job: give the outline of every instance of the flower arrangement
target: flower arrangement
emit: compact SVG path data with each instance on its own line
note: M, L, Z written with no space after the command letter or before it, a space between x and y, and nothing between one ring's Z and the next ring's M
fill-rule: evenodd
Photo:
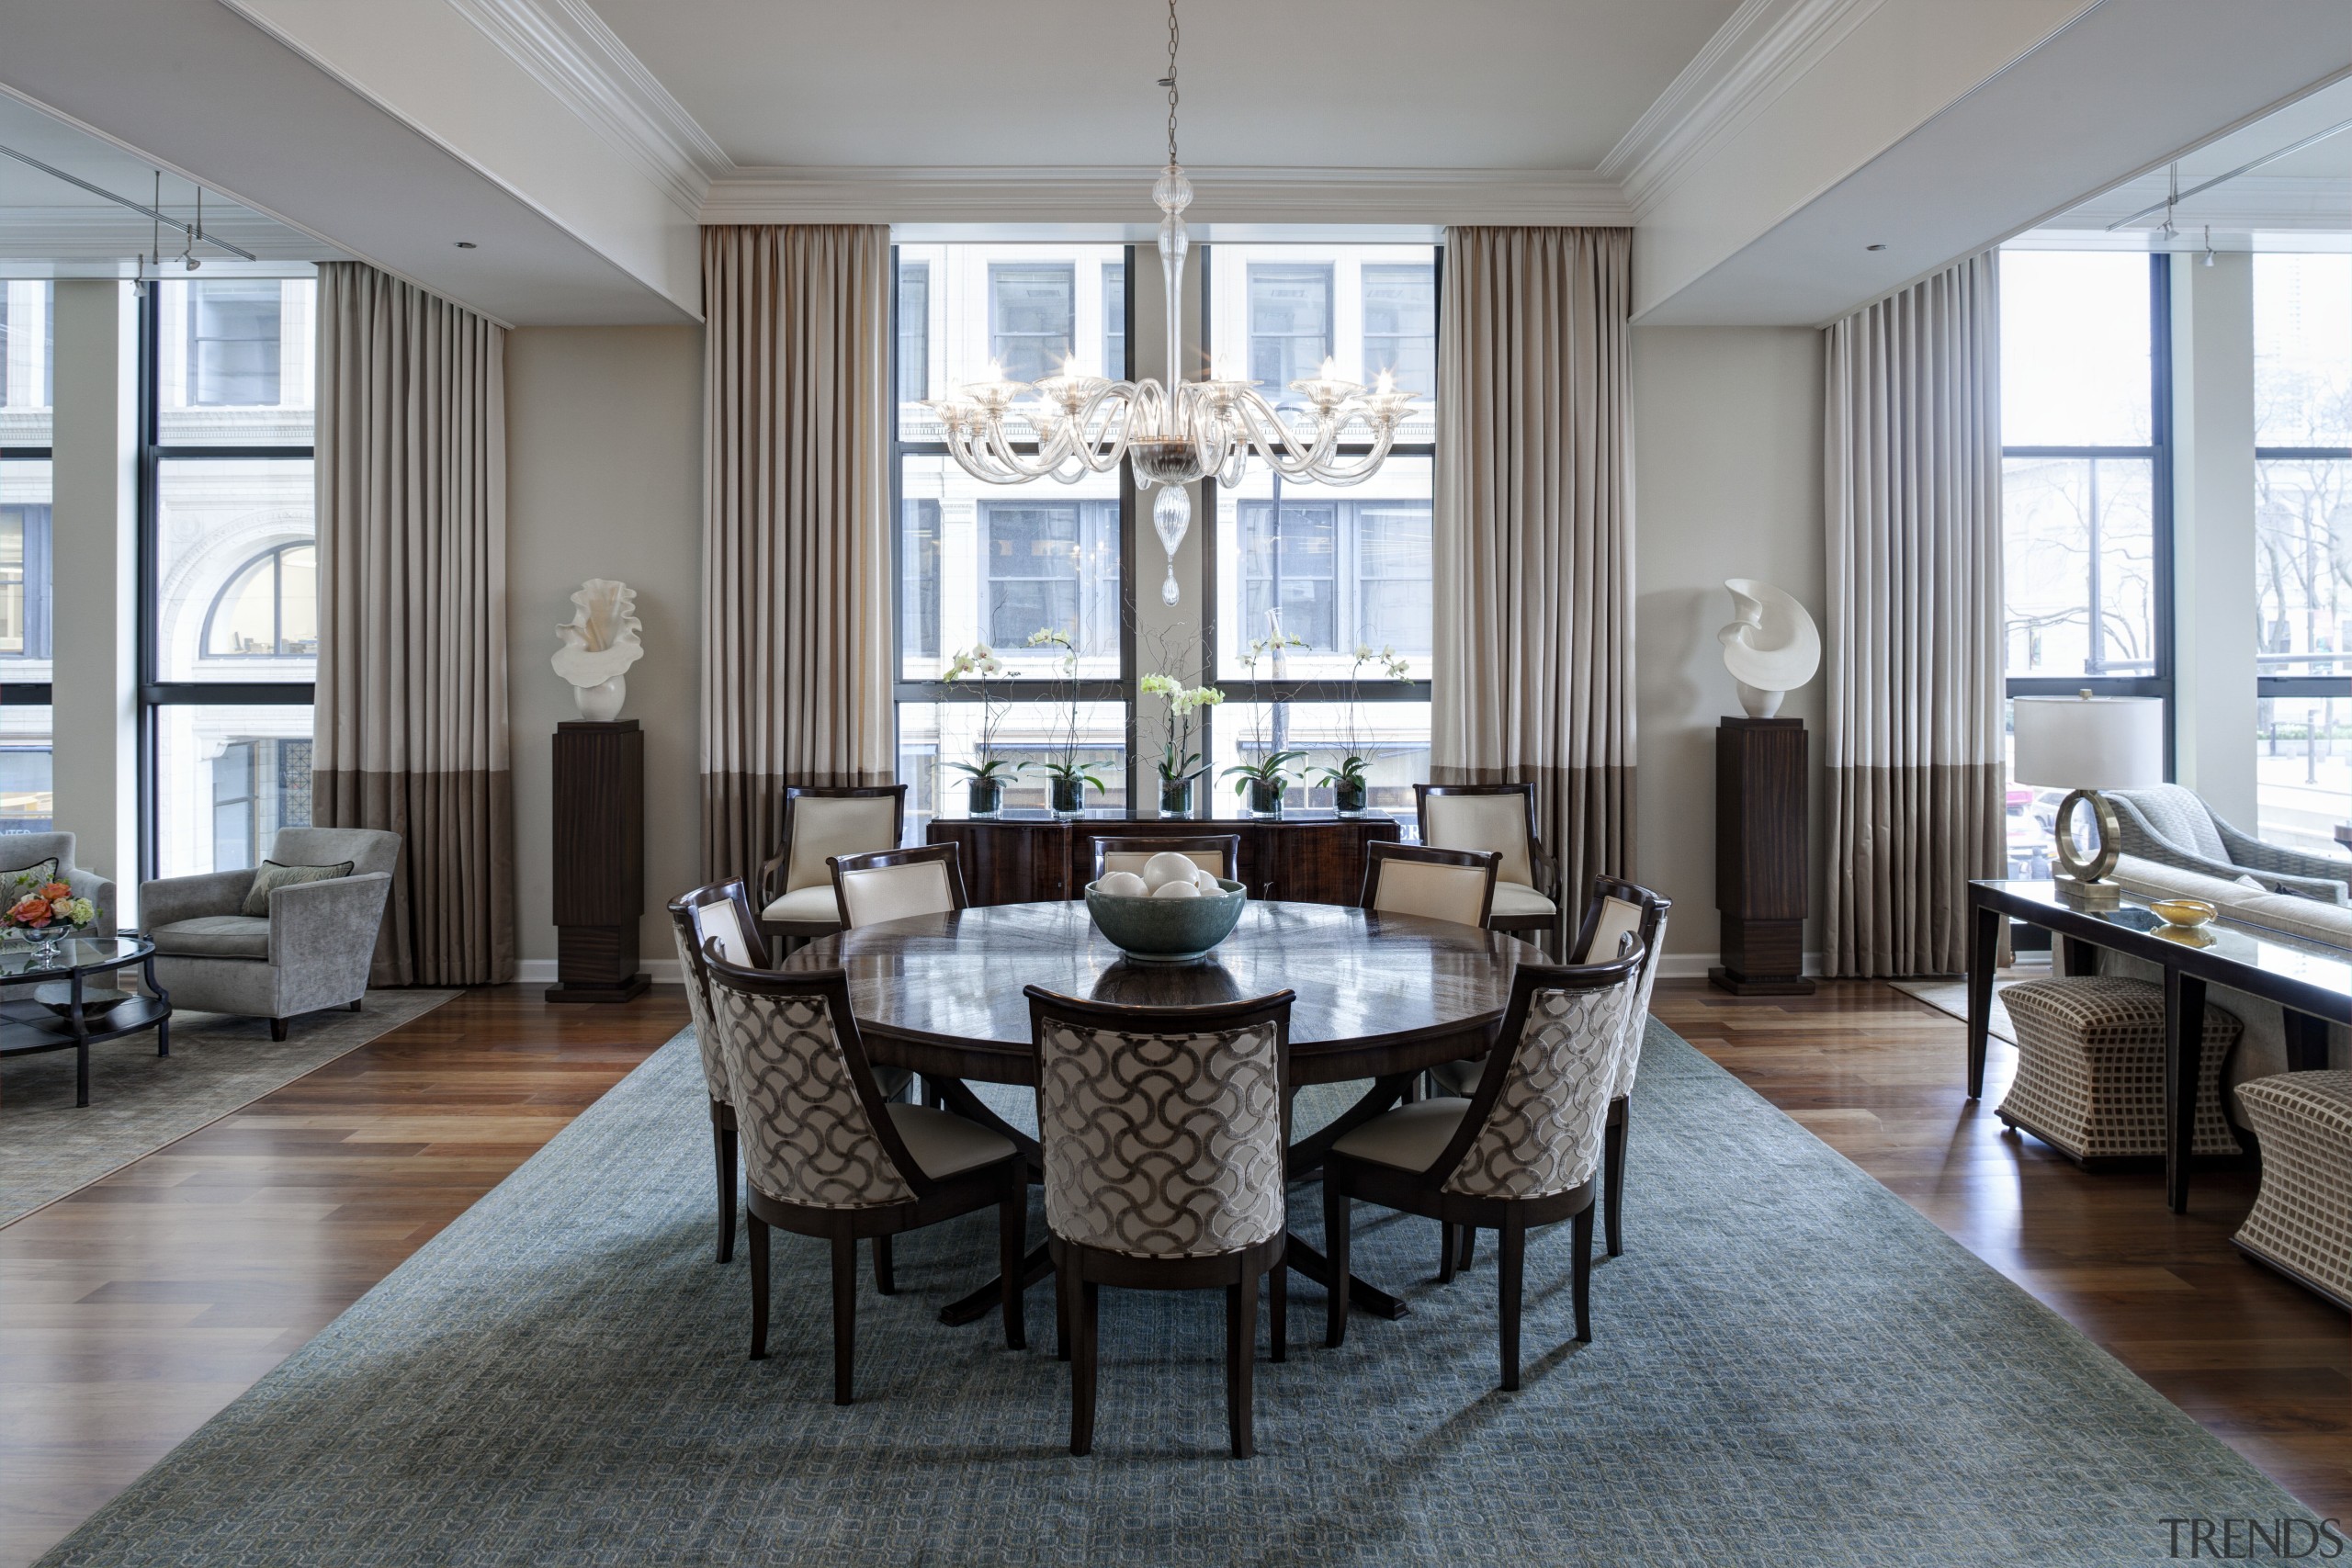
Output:
M1360 684L1365 665L1376 662L1385 680L1400 681L1410 679L1409 663L1390 646L1385 646L1375 653L1367 644L1356 647L1348 681L1345 724L1345 754L1339 766L1323 768L1319 781L1333 786L1337 808L1343 813L1362 811L1368 788L1366 772L1368 761L1359 726Z
M28 889L21 883L13 891L18 894L0 915L0 931L28 938L51 942L96 922L96 910L90 898L74 896L69 885L62 881L50 881Z
M1290 782L1288 767L1306 755L1303 750L1273 750L1275 742L1266 730L1268 712L1280 705L1280 696L1253 705L1249 744L1259 760L1226 768L1220 778L1236 776L1235 794L1248 800L1252 812L1272 816L1280 815L1282 797ZM1250 642L1241 660L1246 680L1255 681L1258 663L1270 659L1274 661L1276 680L1281 679L1283 657L1288 649L1307 647L1304 639L1283 632L1277 617L1269 613L1270 635Z
M1003 785L1018 772L1018 763L995 756L997 737L1008 704L991 690L991 681L1015 678L1017 671L1012 671L987 643L978 643L953 655L942 679L950 682L968 681L978 686L982 712L981 728L975 762L951 761L946 766L969 775L974 812L983 814L995 810Z
M1196 716L1202 708L1222 704L1225 694L1212 686L1185 687L1177 677L1157 673L1144 676L1138 683L1139 694L1165 696L1168 703L1167 733L1158 768L1164 789L1189 784L1207 770L1202 755L1194 747Z
M1051 778L1051 807L1058 813L1074 814L1083 808L1085 785L1091 784L1099 792L1108 788L1094 770L1097 764L1079 760L1080 716L1078 673L1079 657L1072 633L1046 626L1031 635L1026 645L1032 648L1058 648L1061 651L1054 682L1054 699L1063 705L1064 716L1056 745L1057 756L1045 761L1029 763Z

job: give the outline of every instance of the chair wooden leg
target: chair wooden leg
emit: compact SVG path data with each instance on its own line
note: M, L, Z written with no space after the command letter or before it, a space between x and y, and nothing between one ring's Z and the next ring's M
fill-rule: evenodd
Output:
M1465 1224L1460 1227L1461 1232L1457 1261L1457 1271L1466 1271L1472 1267L1475 1256L1476 1227Z
M1500 1349L1501 1389L1509 1393L1521 1387L1521 1325L1525 1227L1516 1209L1510 1211L1498 1229L1498 1282Z
M737 1222L737 1134L715 1121L712 1127L716 1169L718 1233L717 1240L717 1261L722 1265L731 1261Z
M1456 1272L1454 1258L1457 1245L1456 1227L1450 1223L1441 1221L1441 1255L1436 1281L1441 1284L1451 1283Z
M888 1296L895 1294L895 1278L891 1239L888 1235L878 1235L873 1238L873 1256L875 1280L878 1295Z
M1604 1158L1604 1190L1607 1252L1611 1258L1623 1255L1622 1224L1626 1144L1628 1133L1629 1103L1621 1100L1613 1108L1605 1134Z
M1577 1341L1586 1343L1591 1340L1589 1322L1589 1289L1593 1220L1591 1207L1588 1207L1574 1217L1573 1242L1576 1251L1572 1274Z
M1254 1375L1258 1296L1257 1282L1253 1280L1227 1286L1227 1355L1228 1427L1233 1458L1245 1461L1254 1455Z
M355 998L347 1004L348 1010L354 1013L358 1013L364 1010L363 1004L364 998Z
M749 1258L752 1303L752 1327L750 1359L755 1360L765 1359L769 1313L770 1274L770 1231L768 1225L755 1213L748 1216Z
M285 1018L272 1018L269 1021L270 1036L273 1042L284 1042L289 1037L290 1021Z
M1269 1301L1270 1359L1275 1362L1285 1362L1287 1359L1287 1281L1288 1270L1286 1263L1277 1262L1268 1273L1267 1283ZM1253 1293L1257 1287L1254 1280L1250 1287Z
M1070 1362L1073 1353L1073 1325L1075 1312L1073 1287L1075 1269L1057 1252L1054 1258L1055 1273L1057 1360Z
M831 1239L831 1264L833 1301L834 1403L839 1406L852 1404L857 1279L855 1239L844 1235Z
M1082 1456L1091 1452L1094 1427L1097 1370L1096 1354L1100 1287L1094 1281L1076 1280L1071 1289L1072 1322L1072 1405L1070 1449L1073 1455Z
M1026 1249L1025 1235L1026 1204L1025 1183L1017 1173L1009 1182L1008 1190L1000 1202L1000 1263L1001 1303L1005 1340L1008 1349L1026 1348L1023 1288Z
M1350 1236L1349 1200L1340 1185L1333 1164L1326 1162L1323 1195L1325 1247L1329 1280L1327 1312L1327 1348L1338 1348L1343 1345L1347 1315Z

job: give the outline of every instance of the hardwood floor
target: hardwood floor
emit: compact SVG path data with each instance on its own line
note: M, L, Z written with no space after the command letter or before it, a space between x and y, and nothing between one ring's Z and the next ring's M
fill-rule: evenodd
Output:
M341 1312L686 1021L681 993L663 987L624 1006L548 1007L533 988L509 987L469 994L0 1233L0 1568L28 1562ZM2087 1177L2039 1144L2004 1134L1992 1114L2014 1058L1996 1044L1982 1105L1961 1095L1961 1024L1880 984L1826 984L1811 998L1735 998L1696 982L1662 982L1654 1003L1660 1018L2057 1311L2324 1514L2352 1518L2352 1345L2345 1315L2246 1260L2227 1241L2253 1190L2245 1176L2201 1177L2188 1216L2169 1215L2155 1174ZM1628 1235L1640 1247L1637 1192Z

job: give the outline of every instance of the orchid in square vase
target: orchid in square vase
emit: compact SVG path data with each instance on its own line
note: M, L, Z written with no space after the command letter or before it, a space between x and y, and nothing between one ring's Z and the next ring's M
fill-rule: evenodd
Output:
M1335 809L1342 817L1359 816L1365 808L1368 788L1366 747L1359 726L1361 684L1365 665L1376 663L1384 679L1401 682L1410 678L1409 663L1388 644L1376 652L1367 645L1357 645L1349 676L1345 715L1345 755L1338 766L1322 769L1318 781L1333 787Z
M967 813L976 818L992 817L1001 809L1004 787L1018 772L1018 763L996 756L997 736L1008 705L991 686L991 682L1012 679L1016 676L987 643L978 643L953 655L942 679L948 682L967 682L978 687L982 717L974 762L952 761L946 766L967 774Z
M1080 759L1080 716L1078 653L1072 633L1046 626L1031 635L1027 647L1060 649L1053 685L1053 700L1062 707L1052 757L1045 761L1023 763L1048 775L1050 808L1058 816L1075 816L1084 809L1084 788L1090 784L1100 793L1107 787L1095 771L1096 763Z
M1212 686L1203 685L1187 688L1176 677L1157 673L1144 676L1137 685L1140 695L1161 695L1167 700L1167 730L1159 763L1160 813L1164 818L1191 816L1193 784L1208 769L1201 752L1195 749L1197 716L1201 709L1223 703L1225 694Z
M1288 768L1306 756L1305 750L1284 748L1282 739L1283 698L1278 690L1270 700L1252 704L1250 730L1245 747L1257 760L1227 768L1219 778L1235 778L1235 791L1253 816L1280 818L1283 795L1292 781ZM1250 642L1240 661L1247 680L1255 682L1260 662L1272 660L1275 681L1281 680L1286 649L1307 646L1303 639L1283 632L1278 619L1270 613L1270 635Z

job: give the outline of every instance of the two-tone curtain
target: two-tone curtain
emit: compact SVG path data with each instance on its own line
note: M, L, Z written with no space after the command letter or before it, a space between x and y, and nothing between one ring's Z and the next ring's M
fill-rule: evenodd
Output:
M782 844L782 790L788 785L878 784L894 779L888 506L890 244L887 227L845 225L707 226L703 231L706 374L702 791L703 873L709 877L751 876Z
M1435 508L1431 780L1442 783L1526 782L1534 784L1538 830L1558 865L1565 897L1574 909L1594 874L1631 874L1634 835L1634 565L1630 363L1631 231L1618 228L1469 227L1448 230L1440 339Z
M371 979L377 985L478 985L511 980L515 964L514 866L506 669L506 468L503 327L361 263L328 263L319 268L316 463L319 615L311 815L314 825L392 830L402 841Z
M1960 972L1967 963L1966 883L2002 873L2004 761L1997 281L1995 256L1987 252L1850 316L1826 330L1825 488L1829 619L1826 743L1831 821L1825 963L1831 976L1903 976Z

